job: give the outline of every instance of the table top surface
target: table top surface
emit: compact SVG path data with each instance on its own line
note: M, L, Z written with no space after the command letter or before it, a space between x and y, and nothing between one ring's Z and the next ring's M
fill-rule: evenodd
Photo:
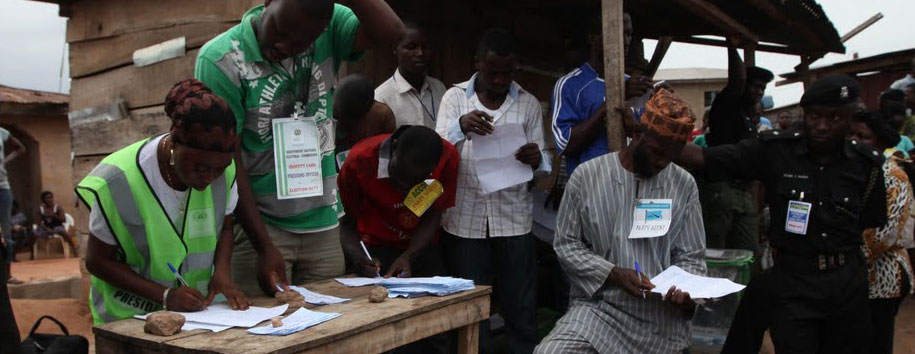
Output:
M127 319L93 327L94 334L112 340L148 348L165 347L171 349L181 349L239 353L273 352L278 349L288 349L303 350L323 345L413 316L456 304L484 297L487 303L491 288L487 286L478 286L474 289L443 297L431 296L407 299L402 298L388 299L380 303L368 303L368 295L373 286L348 288L332 279L303 285L308 289L317 293L352 299L343 303L319 306L308 304L306 308L317 311L342 313L340 317L286 336L265 336L248 334L245 328L233 328L217 333L205 330L182 331L176 335L164 337L144 333L145 320ZM281 305L276 299L264 296L252 297L253 306L270 307ZM298 308L290 308L284 315L292 314ZM270 321L263 321L259 326Z

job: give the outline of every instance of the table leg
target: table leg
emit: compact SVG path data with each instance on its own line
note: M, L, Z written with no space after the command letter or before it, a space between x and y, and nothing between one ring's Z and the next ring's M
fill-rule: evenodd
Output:
M458 333L457 337L458 343L458 354L477 354L479 349L479 322L475 322L458 329Z

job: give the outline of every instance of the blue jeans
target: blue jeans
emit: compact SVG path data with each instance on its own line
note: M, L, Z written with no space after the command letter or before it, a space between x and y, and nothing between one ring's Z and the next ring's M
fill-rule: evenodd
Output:
M493 285L493 297L505 321L510 354L530 354L538 342L536 322L537 299L536 294L536 265L535 240L532 234L509 237L490 237L483 239L466 239L444 232L440 240L447 269L454 276L473 280L476 285ZM481 354L489 354L494 351L488 320L481 322L479 341Z
M5 263L7 264L11 263L15 255L15 247L12 235L11 224L10 220L11 216L12 199L13 199L10 189L0 189L0 230L6 242L6 252Z

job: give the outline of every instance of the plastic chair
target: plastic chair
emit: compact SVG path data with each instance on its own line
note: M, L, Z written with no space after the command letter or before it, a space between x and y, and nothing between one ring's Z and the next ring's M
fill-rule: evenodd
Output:
M59 243L64 253L64 258L70 258L70 245L63 239L64 235L53 234L46 238L37 238L33 244L32 249L32 253L31 255L33 259L38 249L40 243L44 246L45 254L50 254L52 243ZM69 213L65 213L65 220L64 224L65 230L69 231L73 228L75 228L75 220ZM37 231L38 226L33 224L33 231Z

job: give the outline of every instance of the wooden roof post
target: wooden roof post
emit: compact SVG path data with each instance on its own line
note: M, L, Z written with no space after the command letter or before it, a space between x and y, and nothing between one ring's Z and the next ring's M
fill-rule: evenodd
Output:
M625 101L624 92L624 83L625 59L623 36L624 17L623 0L602 0L602 24L604 59L604 74L606 87L607 123L607 131L609 150L615 152L622 150L625 140L624 128L622 118L616 107L622 107Z
M752 42L744 46L744 61L746 66L756 66L756 60L755 56L756 52L755 43Z

